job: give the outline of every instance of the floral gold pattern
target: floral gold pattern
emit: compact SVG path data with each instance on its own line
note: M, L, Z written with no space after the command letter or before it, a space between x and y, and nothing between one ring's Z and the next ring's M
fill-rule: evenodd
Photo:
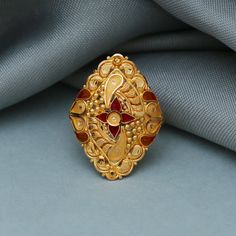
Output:
M87 155L97 171L110 180L120 179L124 176L129 175L138 161L142 159L149 146L153 141L163 122L163 117L159 103L156 96L150 89L145 78L136 67L134 63L120 54L115 54L101 62L96 70L89 76L87 81L82 90L80 90L70 110L70 118L77 138L81 143Z

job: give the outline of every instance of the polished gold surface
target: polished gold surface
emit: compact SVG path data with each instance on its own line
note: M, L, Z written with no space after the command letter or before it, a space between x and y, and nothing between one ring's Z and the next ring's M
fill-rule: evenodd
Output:
M111 180L119 179L130 174L137 162L142 159L149 146L153 141L163 122L163 118L159 103L156 97L150 89L146 80L136 67L134 63L120 54L115 54L101 62L96 70L89 76L87 81L83 88L78 94L70 110L70 117L77 139L81 142L86 154L94 165L95 169L108 179Z
M116 112L111 112L108 116L107 121L109 125L114 126L118 126L120 124L121 118L120 114Z
M79 100L75 101L71 109L71 112L77 114L81 114L85 111L86 107L86 103L82 100Z

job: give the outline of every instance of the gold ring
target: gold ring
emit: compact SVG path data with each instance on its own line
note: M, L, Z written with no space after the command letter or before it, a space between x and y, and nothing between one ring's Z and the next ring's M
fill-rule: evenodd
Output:
M153 141L159 131L163 121L163 115L157 98L148 85L147 81L137 68L135 64L120 54L115 54L101 62L96 70L88 78L86 83L78 94L70 109L70 117L74 131L78 140L80 141L86 154L94 165L95 169L108 179L113 180L119 179L130 174L137 162L142 159L149 146Z

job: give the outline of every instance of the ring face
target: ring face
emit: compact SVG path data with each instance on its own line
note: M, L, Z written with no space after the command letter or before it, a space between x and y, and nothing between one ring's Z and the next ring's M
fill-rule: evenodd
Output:
M115 54L101 62L95 72L88 77L87 81L82 90L80 90L70 110L70 117L77 139L81 142L85 152L90 159L97 171L110 180L114 180L129 175L139 160L141 160L149 146L153 141L163 122L163 118L159 103L156 97L149 87L146 80L136 67L134 63L120 54Z

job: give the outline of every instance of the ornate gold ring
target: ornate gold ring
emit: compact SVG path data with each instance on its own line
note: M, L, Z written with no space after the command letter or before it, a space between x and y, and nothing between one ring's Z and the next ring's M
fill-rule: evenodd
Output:
M159 103L157 98L151 90L145 78L136 67L134 63L120 54L115 54L101 62L96 70L88 78L86 83L79 92L71 107L70 113L70 117L77 139L81 142L85 152L97 171L110 180L120 179L124 176L129 175L138 161L142 159L148 147L153 141L163 122L163 117Z

